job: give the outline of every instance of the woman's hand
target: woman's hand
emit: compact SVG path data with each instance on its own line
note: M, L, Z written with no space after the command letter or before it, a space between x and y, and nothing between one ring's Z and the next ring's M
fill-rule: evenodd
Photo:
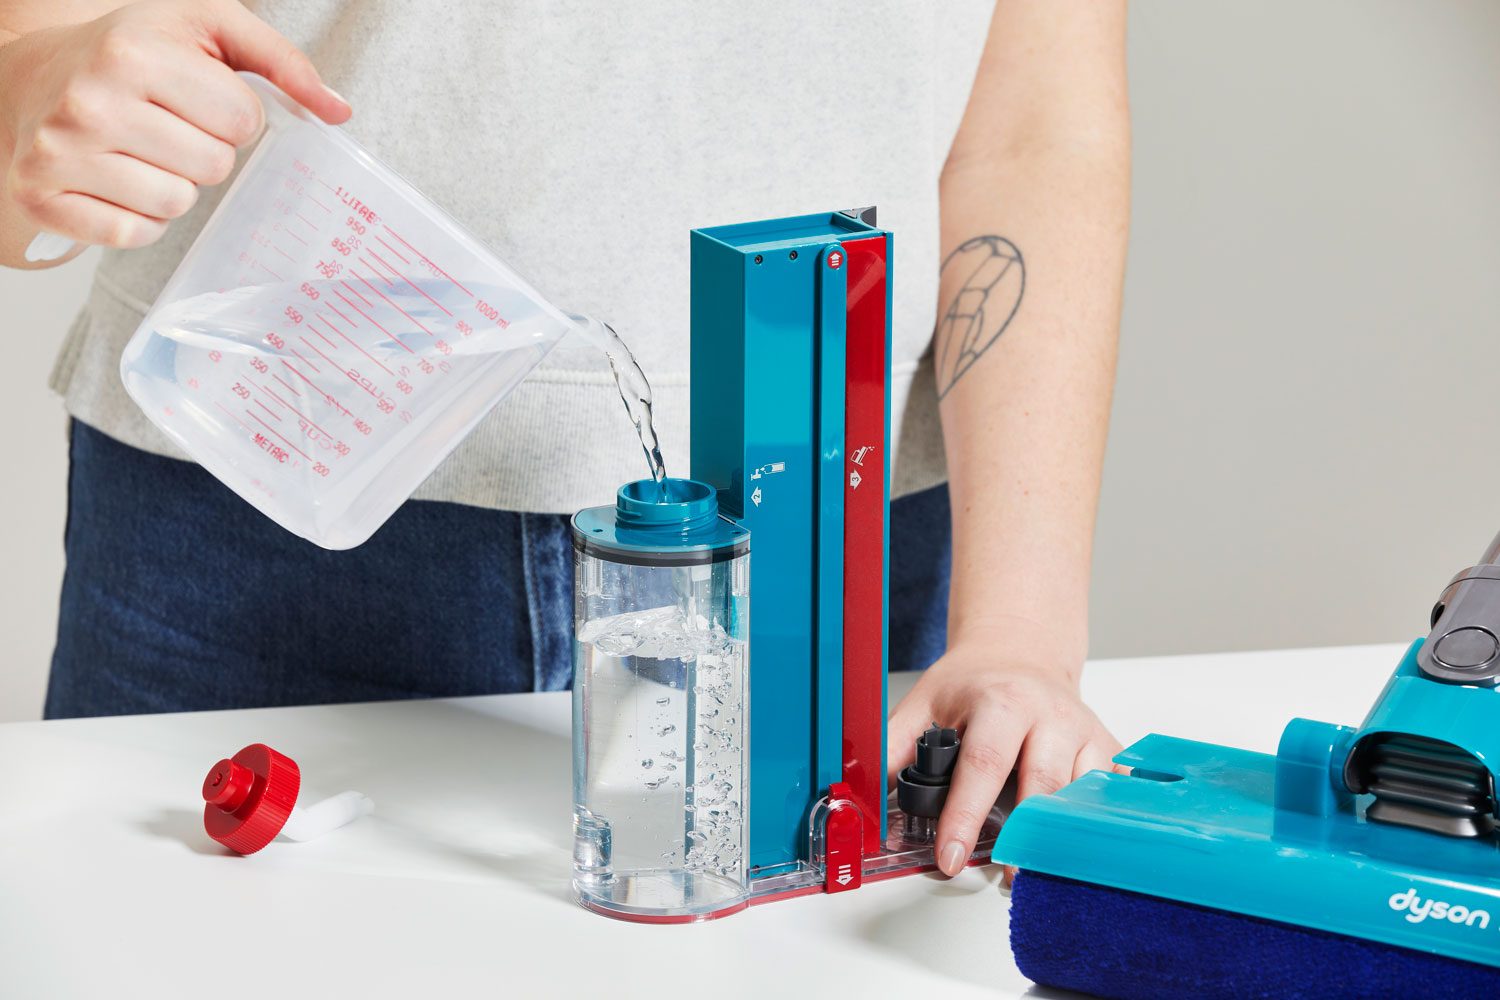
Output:
M939 869L951 876L962 870L975 847L980 829L1013 771L1017 777L1017 801L1034 794L1049 794L1091 769L1109 770L1120 745L1081 699L1077 679L1082 665L1051 662L1031 649L1022 629L1008 630L990 638L968 636L953 642L944 656L928 670L896 708L889 723L890 779L913 761L915 739L933 723L960 730L961 748L947 802L939 821L935 846Z
M346 101L322 85L316 69L294 45L233 0L152 0L124 6L92 21L31 31L0 47L0 209L11 224L89 244L128 248L146 245L161 237L169 220L185 214L197 200L197 186L222 183L235 165L235 148L258 137L264 114L255 93L233 70L246 69L265 76L326 121L339 124L351 115Z

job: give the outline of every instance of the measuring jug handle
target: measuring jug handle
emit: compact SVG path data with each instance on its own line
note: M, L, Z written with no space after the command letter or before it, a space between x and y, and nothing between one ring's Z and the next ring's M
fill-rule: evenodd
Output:
M249 85L259 99L266 113L265 127L267 131L275 124L291 119L315 124L328 129L335 128L321 121L317 116L290 97L278 87L262 76L248 71L237 71L237 75ZM264 129L261 134L245 145L252 146L266 134Z
M255 91L266 113L266 130L271 127L273 118L286 115L293 119L324 125L312 113L291 98L269 81L257 74L242 71L237 74ZM71 253L78 244L72 239L52 233L40 232L26 248L23 258L29 263L43 263L57 260ZM246 145L253 145L265 136L264 130Z

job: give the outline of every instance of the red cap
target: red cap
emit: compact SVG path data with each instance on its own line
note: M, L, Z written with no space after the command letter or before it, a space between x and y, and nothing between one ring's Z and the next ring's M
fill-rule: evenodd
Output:
M264 744L257 743L245 747L229 759L221 760L210 769L203 783L202 794L205 801L204 824L209 837L238 853L251 854L268 845L285 825L295 804L300 788L300 771L295 761Z

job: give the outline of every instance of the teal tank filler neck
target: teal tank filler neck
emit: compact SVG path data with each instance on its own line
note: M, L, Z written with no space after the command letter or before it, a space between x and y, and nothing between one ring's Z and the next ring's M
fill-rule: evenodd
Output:
M617 491L616 504L585 509L573 516L574 547L587 554L617 562L653 565L682 565L731 559L748 551L750 531L720 516L717 491L708 484L688 479L668 478L659 483L649 478L624 484Z

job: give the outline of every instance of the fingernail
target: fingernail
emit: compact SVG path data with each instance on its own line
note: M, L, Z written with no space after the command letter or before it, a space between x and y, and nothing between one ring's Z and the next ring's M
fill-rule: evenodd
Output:
M75 241L63 236L43 232L38 234L28 246L24 254L25 261L34 263L51 261L63 257L73 249Z
M350 106L349 102L339 93L331 87L326 84L323 84L323 90L331 96L346 106Z
M961 843L957 841L950 841L942 850L939 860L939 867L947 875L954 876L962 870L968 854Z

